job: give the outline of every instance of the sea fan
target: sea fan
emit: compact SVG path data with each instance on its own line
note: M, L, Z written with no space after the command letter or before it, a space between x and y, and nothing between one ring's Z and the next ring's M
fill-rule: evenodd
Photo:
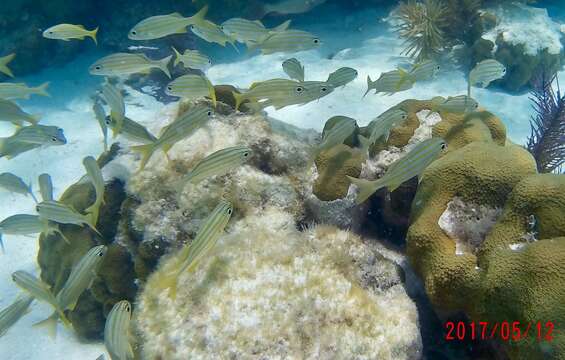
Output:
M446 43L444 31L442 29L448 23L447 14L447 9L441 1L435 0L424 0L422 3L412 0L408 2L401 2L397 10L396 17L399 21L396 30L405 41L406 47L402 53L416 59L416 61L435 58L444 48Z
M539 172L544 173L555 172L559 173L563 171L565 160L565 96L562 96L556 74L549 78L546 74L541 74L534 80L530 98L533 103L533 107L536 114L530 119L531 129L531 133L526 146L536 159ZM553 85L555 83L555 90Z

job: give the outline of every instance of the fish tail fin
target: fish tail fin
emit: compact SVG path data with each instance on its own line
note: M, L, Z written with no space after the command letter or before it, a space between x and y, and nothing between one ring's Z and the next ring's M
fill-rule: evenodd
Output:
M92 38L95 44L97 45L97 33L99 29L99 27L97 27L93 30L88 32L88 36Z
M374 83L370 77L370 75L368 75L367 78L367 84L368 88L367 90L363 96L363 98L369 93L372 88L374 84Z
M33 124L33 125L37 125L39 122L42 116L41 114L31 114L29 120L29 122Z
M9 63L15 58L16 54L14 53L12 53L0 59L0 72L1 72L13 78L15 76L14 75L7 65Z
M217 102L216 94L214 86L209 82L209 94L213 104L214 108L216 108Z
M177 290L177 280L178 276L177 272L166 272L162 277L159 282L159 286L163 289L168 289L169 291L169 297L174 300L176 298Z
M471 83L470 79L468 79L467 90L467 95L470 99L471 95Z
M56 224L55 226L57 227L52 228L50 231L59 235L67 244L71 244L70 240L67 238L59 228Z
M292 21L293 20L288 20L284 22L271 30L272 31L276 32L280 32L284 31L288 29Z
M97 230L96 226L97 222L97 218L98 214L93 212L91 213L89 213L84 216L84 220L88 227L101 237L103 237L101 233Z
M0 247L2 251L3 254L5 254L5 249L2 237L2 233L0 233Z
M47 91L47 89L50 83L49 82L45 82L32 90L38 95L49 97L50 97L50 95Z
M181 55L175 47L172 47L172 49L174 53L175 59L173 65L174 66L176 67L180 62L180 59Z
M28 186L28 191L30 195L35 202L36 203L38 203L38 201L36 197L33 192L32 183L30 182Z
M142 171L145 167L156 149L153 143L149 144L135 146L132 146L130 150L140 153L142 158L140 167L139 171Z
M238 93L234 91L232 93L233 97L234 95L235 103L235 110L237 111L245 99L245 98L244 94Z
M86 213L90 216L92 224L96 224L98 220L100 208L101 204L96 202L86 209L85 210Z
M363 179L354 178L354 177L347 176L351 183L357 186L359 190L356 200L356 204L361 204L366 200L374 193L379 189L384 186L378 181L371 181Z
M251 53L258 49L260 45L260 42L248 41L245 42L245 43L247 47L249 53Z
M197 24L203 21L208 11L208 5L205 5L195 14L187 19L191 20L190 21L190 23Z
M172 77L168 68L168 65L173 55L169 55L169 56L157 61L156 66L160 69L170 78Z
M58 316L57 312L55 312L52 314L47 318L43 320L32 325L34 327L43 328L47 329L49 336L53 339L55 339L57 335L57 322Z
M6 150L7 150L5 145L6 143L6 139L8 138L0 138L0 158L4 156L6 156Z
M358 138L361 145L361 149L363 152L364 153L368 152L370 147L372 144L372 143L371 139L361 135L358 135Z
M236 51L237 53L241 53L240 52L235 43L236 41L233 39L231 37L229 41L228 41Z

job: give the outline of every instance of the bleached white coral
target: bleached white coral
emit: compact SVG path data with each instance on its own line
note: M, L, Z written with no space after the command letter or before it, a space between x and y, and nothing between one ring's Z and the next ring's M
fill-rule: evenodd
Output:
M466 203L459 197L454 197L448 204L438 221L439 226L456 244L456 254L459 255L466 253L475 253L482 243L489 232L496 222L502 211L500 208L492 208L482 205Z
M372 247L364 243L356 236L329 226L320 226L301 232L296 229L293 216L274 208L268 208L261 214L253 215L232 223L209 257L203 261L194 273L180 275L177 298L173 301L158 288L161 274L175 264L174 259L167 261L148 281L138 305L137 327L143 338L143 354L145 358L182 359L206 359L212 354L219 358L264 359L415 359L421 356L421 344L416 307L406 294L399 275L397 265L383 257Z
M561 41L561 27L559 23L553 21L548 14L547 9L531 7L523 4L515 3L503 4L487 10L497 16L497 26L485 33L482 37L495 43L498 36L502 35L503 40L508 43L515 45L523 45L525 49L526 54L533 56L546 49L551 54L559 54L563 48Z

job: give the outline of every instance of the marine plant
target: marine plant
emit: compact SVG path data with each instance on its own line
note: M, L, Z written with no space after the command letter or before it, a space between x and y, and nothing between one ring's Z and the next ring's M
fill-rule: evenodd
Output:
M437 57L444 48L446 44L445 34L443 30L447 23L447 8L444 3L438 0L432 0L416 1L412 0L408 2L401 2L397 9L396 16L400 24L396 26L396 30L405 41L406 46L402 53L416 59L418 61Z
M535 113L530 120L531 129L531 133L527 141L526 147L534 157L537 163L538 171L542 173L557 172L562 172L565 161L565 95L561 94L558 80L556 75L547 76L545 72L537 76L533 83L533 88L531 92L531 99ZM554 89L554 82L556 85Z

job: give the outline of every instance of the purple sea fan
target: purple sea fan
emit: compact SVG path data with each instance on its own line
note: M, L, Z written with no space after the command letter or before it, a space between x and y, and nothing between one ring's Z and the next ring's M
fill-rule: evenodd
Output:
M554 172L559 173L563 171L565 160L565 96L562 96L556 75L549 77L543 73L533 81L533 89L530 97L535 114L530 121L531 129L531 133L527 141L526 147L532 154L536 160L539 173L545 173Z

